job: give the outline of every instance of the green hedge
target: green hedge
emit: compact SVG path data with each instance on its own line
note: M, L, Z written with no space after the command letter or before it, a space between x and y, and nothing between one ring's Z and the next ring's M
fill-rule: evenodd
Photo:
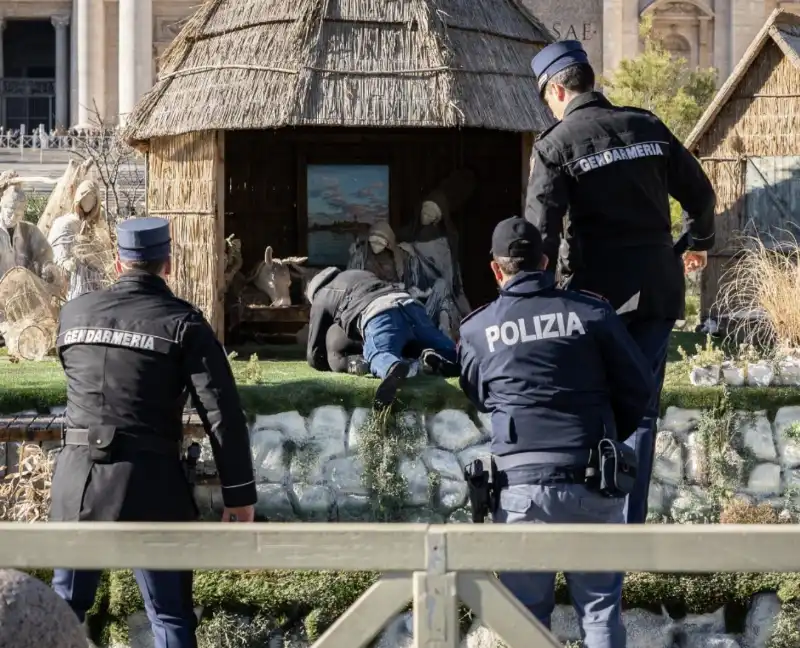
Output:
M280 624L295 627L303 625L311 638L316 638L376 580L378 574L367 572L353 573L266 571L197 572L195 576L195 604L204 607L206 616L220 610L262 612ZM628 608L652 608L661 604L679 608L688 613L704 613L714 611L727 604L745 605L754 594L777 591L782 602L800 601L800 574L718 574L700 575L633 573L626 577L623 595L624 605ZM91 626L97 639L107 639L111 636L124 641L126 629L125 621L129 615L143 609L143 604L131 570L105 573L92 614ZM557 580L557 601L562 604L570 603L563 576ZM36 575L49 584L50 572L38 571Z
M241 397L246 410L252 414L271 414L296 410L306 415L318 405L341 405L347 409L371 406L377 384L375 379L316 372L300 361L263 361L256 363L238 362L236 369ZM61 369L53 362L11 364L4 360L0 366L0 413L13 413L25 410L48 411L50 407L64 405L66 401L66 384ZM434 412L447 408L473 410L454 380L447 381L429 377L420 377L408 382L401 391L399 397L405 407L420 411ZM718 404L725 390L721 387L694 387L687 384L680 367L673 366L662 394L662 411L671 406L686 408L708 408ZM743 387L729 390L732 405L738 409L753 410L766 410L772 414L783 405L800 405L800 388L784 387L753 388Z

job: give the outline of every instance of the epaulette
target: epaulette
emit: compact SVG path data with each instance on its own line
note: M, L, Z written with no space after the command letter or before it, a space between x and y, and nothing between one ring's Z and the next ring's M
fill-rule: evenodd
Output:
M562 122L557 122L547 128L538 135L535 139L536 142L540 141L543 138L548 134Z
M465 324L469 320L479 313L486 309L492 302L483 305L474 310L463 318L461 321L461 325Z

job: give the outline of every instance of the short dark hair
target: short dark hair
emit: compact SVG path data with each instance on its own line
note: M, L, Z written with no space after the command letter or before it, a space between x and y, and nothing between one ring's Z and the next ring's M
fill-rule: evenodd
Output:
M154 275L158 275L162 273L167 263L168 259L160 259L162 260L140 261L122 261L121 264L124 270L134 270L143 272Z
M596 79L594 71L590 64L586 63L580 63L569 67L555 74L548 82L550 84L555 84L563 86L568 91L577 94L593 91Z
M507 277L511 277L521 272L534 272L538 270L538 264L528 258L522 257L513 257L493 256L493 260L497 263L502 273Z

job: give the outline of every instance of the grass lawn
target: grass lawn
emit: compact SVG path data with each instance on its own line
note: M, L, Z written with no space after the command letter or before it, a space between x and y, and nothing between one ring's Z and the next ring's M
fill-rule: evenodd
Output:
M256 348L239 348L233 365L245 409L249 412L264 414L295 410L305 414L321 404L338 404L347 408L371 406L377 380L316 372L305 364L302 348L287 346L258 347L258 362L249 360ZM0 357L0 412L13 413L28 409L47 410L50 406L66 404L64 373L54 358L39 363L23 362L11 364L3 351ZM689 385L687 370L680 362L679 346L693 354L695 345L705 343L704 335L675 331L669 353L669 362L661 406L700 407L714 406L723 393L722 388L700 388ZM422 377L409 381L399 396L405 406L424 411L435 411L446 408L470 408L457 385L457 381ZM800 388L762 388L733 389L730 394L736 406L745 409L765 409L771 412L786 404L800 404Z

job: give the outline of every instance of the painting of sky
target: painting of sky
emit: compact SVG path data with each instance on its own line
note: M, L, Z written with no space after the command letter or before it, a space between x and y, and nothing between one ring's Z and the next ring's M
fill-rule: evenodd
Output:
M376 165L309 165L307 174L308 234L309 266L347 265L350 247L360 235L364 236L374 222L389 219L389 167Z

